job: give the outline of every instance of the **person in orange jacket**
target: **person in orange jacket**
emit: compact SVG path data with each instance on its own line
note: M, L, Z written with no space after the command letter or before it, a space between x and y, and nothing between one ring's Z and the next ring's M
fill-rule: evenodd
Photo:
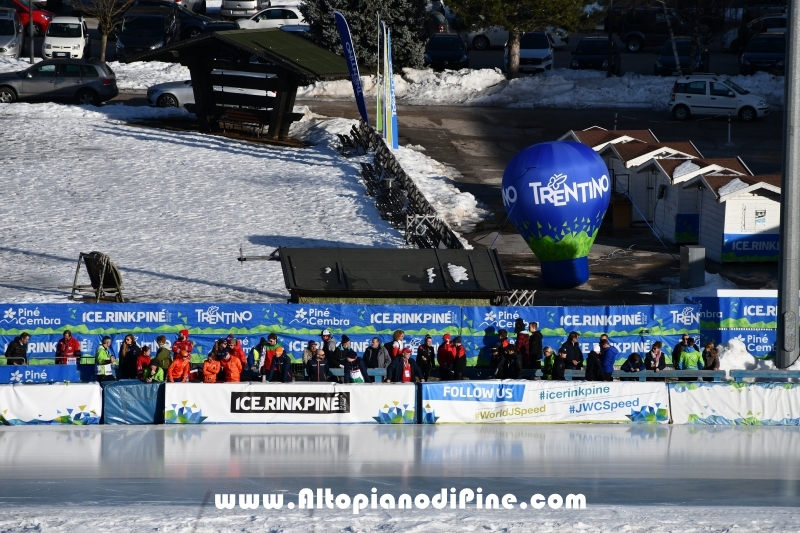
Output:
M178 340L173 343L172 348L173 356L176 357L180 354L181 350L185 350L187 354L191 354L194 346L194 343L188 339L189 335L189 331L185 329L179 332L179 336Z
M221 362L221 365L224 371L225 379L225 383L236 383L240 382L240 378L243 366L239 357L232 356L230 351L228 351Z
M190 363L188 354L185 350L181 350L170 365L167 374L167 380L171 383L177 381L188 382L189 378Z
M207 359L203 364L202 370L203 378L203 383L216 383L217 379L217 375L220 371L221 367L220 361L216 360L210 352Z
M247 368L247 357L243 349L241 340L235 339L233 335L229 334L227 338L228 348L234 358L237 358L241 361L243 370Z

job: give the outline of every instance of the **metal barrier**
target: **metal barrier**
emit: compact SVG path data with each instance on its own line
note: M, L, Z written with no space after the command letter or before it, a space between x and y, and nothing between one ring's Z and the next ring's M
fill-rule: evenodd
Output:
M666 370L662 371L615 372L612 378L619 379L625 379L633 381L645 381L649 378L656 378L660 380L672 379L699 378L712 378L713 381L725 381L727 377L726 372L721 370ZM585 377L585 370L565 370L565 380L571 380L578 379L583 380Z
M387 373L386 374L386 369L382 368L375 368L367 370L368 375L374 377L385 377ZM334 368L329 370L330 374L337 377L344 377L344 372L343 368Z
M751 378L766 380L800 379L800 371L776 370L771 371L755 370L730 370L730 377L737 382L742 382L744 379Z

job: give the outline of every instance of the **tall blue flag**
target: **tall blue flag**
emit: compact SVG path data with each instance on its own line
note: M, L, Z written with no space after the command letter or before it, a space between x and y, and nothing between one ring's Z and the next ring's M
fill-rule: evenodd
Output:
M334 15L344 54L348 67L353 88L355 98L358 109L361 116L364 121L369 124L368 114L355 53L350 30L346 20L340 12L336 11Z

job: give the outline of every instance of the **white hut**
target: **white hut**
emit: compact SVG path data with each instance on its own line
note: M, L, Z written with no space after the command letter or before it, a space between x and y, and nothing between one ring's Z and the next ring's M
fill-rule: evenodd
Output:
M648 183L654 183L652 210L646 213L651 218L653 228L660 238L668 242L680 244L697 244L699 236L700 195L697 188L684 189L681 185L702 174L728 176L753 175L741 158L693 159L677 158L658 158L649 160L635 169L639 177L651 172L646 178Z
M780 175L740 176L699 175L684 186L688 189L699 188L701 199L699 244L705 247L707 258L719 263L732 262L773 262L778 260L778 248L780 217Z

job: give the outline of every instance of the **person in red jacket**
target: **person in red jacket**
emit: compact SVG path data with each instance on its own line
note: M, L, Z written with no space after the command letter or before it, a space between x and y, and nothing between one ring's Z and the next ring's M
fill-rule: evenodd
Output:
M149 345L143 345L141 350L136 362L137 368L137 377L141 380L145 369L149 366L151 359L151 351Z
M402 354L403 349L405 348L405 344L404 337L405 335L403 330L396 330L393 334L393 339L391 345L391 349L388 350L390 355L393 361L398 356Z
M247 368L247 357L243 349L241 340L235 339L233 335L229 334L227 338L228 349L231 353L233 357L238 358L242 364L242 368L245 369Z
M178 381L187 382L189 381L189 372L190 368L189 355L185 350L181 350L177 356L174 359L170 365L167 374L167 379L170 383Z
M462 338L458 336L453 339L454 357L454 361L452 367L454 376L453 380L461 380L466 369L466 350L462 343Z
M173 357L176 357L183 350L187 352L187 354L191 355L194 345L192 341L188 340L189 334L188 330L184 329L184 330L179 331L179 336L178 340L173 343L172 347Z
M453 374L452 370L452 366L455 359L455 350L454 346L451 342L451 338L450 334L445 334L442 339L442 343L439 347L437 353L437 359L440 369L440 380L444 381L452 379Z
M56 364L76 364L79 357L81 357L81 345L79 341L71 335L71 331L65 330L61 339L57 342L55 360Z

